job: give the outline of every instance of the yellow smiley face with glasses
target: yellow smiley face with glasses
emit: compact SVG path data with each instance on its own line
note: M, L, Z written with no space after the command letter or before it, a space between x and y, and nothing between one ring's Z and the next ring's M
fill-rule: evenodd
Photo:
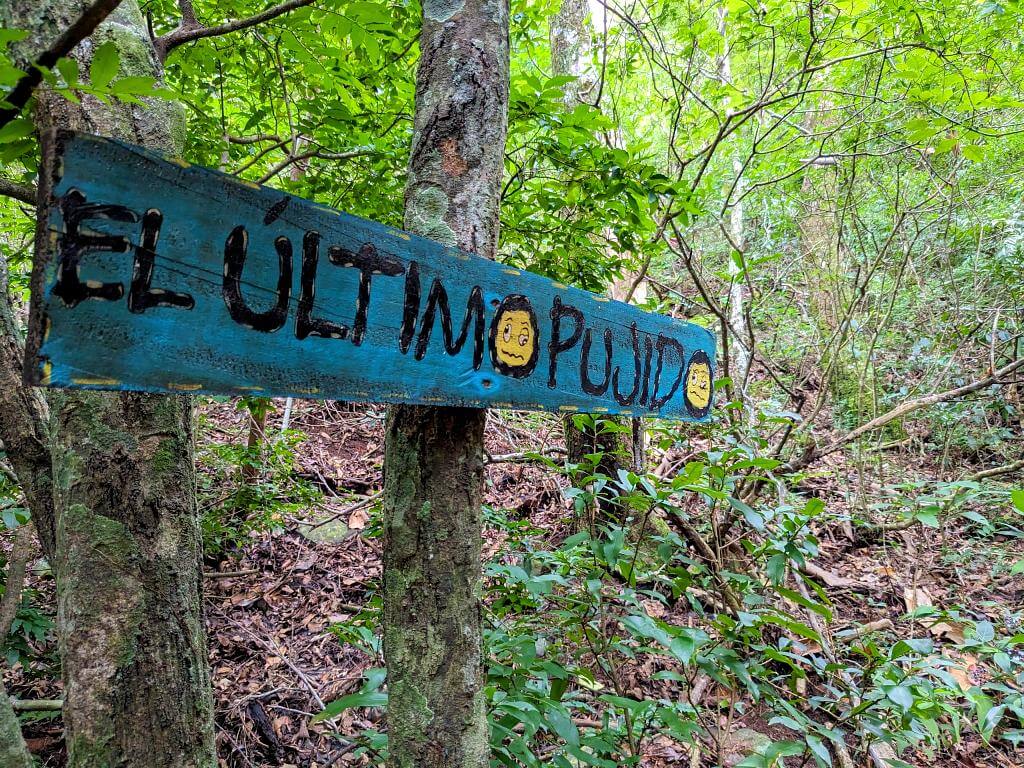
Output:
M685 383L685 402L688 412L693 416L700 418L707 414L710 409L713 385L710 359L706 353L698 350L691 357L687 367Z
M539 355L538 330L536 316L528 299L524 295L513 294L505 297L495 311L490 330L489 342L492 365L497 372L515 378L521 378L530 374L535 368Z

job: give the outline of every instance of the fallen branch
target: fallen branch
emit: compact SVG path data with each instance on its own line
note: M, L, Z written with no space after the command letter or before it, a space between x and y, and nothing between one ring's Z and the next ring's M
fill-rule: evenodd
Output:
M383 489L346 508L316 523L309 526L308 530L311 531L321 527L342 517L369 506L375 501L383 496Z
M836 635L846 643L875 632L888 631L894 631L894 623L887 618L867 623L857 627L838 633Z
M42 80L44 70L52 69L59 59L68 55L83 40L88 37L109 14L120 4L121 0L98 0L86 9L79 18L60 35L47 50L43 51L29 67L27 72L20 78L4 100L10 106L0 109L0 127L4 126L19 115Z
M211 579L227 579L255 575L261 572L257 569L249 569L245 570L221 572L220 571L204 572L204 578Z
M964 478L968 481L976 481L1024 470L1024 459L1011 463L979 471Z
M822 447L812 446L799 457L780 467L776 472L783 473L792 473L805 467L814 461L838 450L862 436L886 425L893 421L923 408L963 397L993 385L1001 384L1004 378L1024 366L1024 357L1012 362L983 378L966 385L941 392L908 400L882 415L862 425Z
M540 457L564 455L566 452L563 448L552 447L538 451L529 451L516 453L493 455L488 455L485 460L485 464L489 465L503 463L527 463L541 460Z
M11 701L12 708L16 711L58 711L62 709L63 705L63 700L56 699L54 700L25 700L12 698Z

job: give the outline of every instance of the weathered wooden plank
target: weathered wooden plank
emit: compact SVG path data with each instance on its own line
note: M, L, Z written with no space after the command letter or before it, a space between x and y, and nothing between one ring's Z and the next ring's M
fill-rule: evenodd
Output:
M112 140L81 134L59 134L50 208L51 247L37 265L25 377L32 383L60 387L259 395L628 414L700 421L708 417L715 348L713 335L701 327L651 313L274 190Z

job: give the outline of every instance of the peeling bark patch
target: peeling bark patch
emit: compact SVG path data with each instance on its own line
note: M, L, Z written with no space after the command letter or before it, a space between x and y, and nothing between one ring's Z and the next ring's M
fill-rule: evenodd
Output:
M455 233L444 218L448 211L450 202L444 191L435 186L420 185L413 190L407 203L406 217L408 229L450 246L456 245Z
M428 19L439 22L446 22L463 9L464 4L464 0L426 0L423 3L423 15Z
M438 148L442 157L442 169L449 177L461 177L468 169L468 162L459 155L457 141L452 138L447 138L438 143Z

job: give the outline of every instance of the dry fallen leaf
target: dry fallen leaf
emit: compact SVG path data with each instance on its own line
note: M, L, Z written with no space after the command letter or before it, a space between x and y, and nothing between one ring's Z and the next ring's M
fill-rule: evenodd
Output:
M352 530L362 530L366 525L369 519L366 511L361 509L357 509L350 514L348 521L348 527Z
M962 626L943 621L934 621L929 623L930 619L924 619L923 622L932 636L938 639L943 639L956 644L962 644L964 640L964 630ZM932 598L924 588L912 588L908 587L903 590L907 612L910 613L922 607L935 607Z
M817 566L812 563L806 563L803 569L807 574L822 581L826 585L835 588L850 588L859 586L863 586L859 581L838 575L832 572Z

